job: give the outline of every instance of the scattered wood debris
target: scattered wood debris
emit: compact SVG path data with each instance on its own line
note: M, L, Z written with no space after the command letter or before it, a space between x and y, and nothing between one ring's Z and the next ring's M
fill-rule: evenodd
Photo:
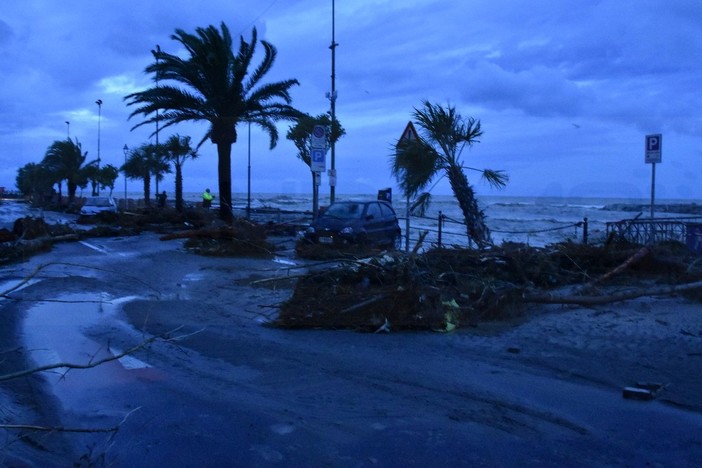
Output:
M520 315L529 302L575 303L586 304L613 302L643 295L669 294L685 290L702 290L702 271L689 267L696 262L683 246L665 245L650 247L613 245L595 246L567 242L542 248L531 247L523 244L509 243L487 250L477 250L456 248L430 250L420 255L395 254L355 261L345 258L334 268L310 273L300 278L291 298L282 305L276 325L283 328L313 328L350 329L364 331L415 329L449 331L457 327L473 325L481 321L508 318Z

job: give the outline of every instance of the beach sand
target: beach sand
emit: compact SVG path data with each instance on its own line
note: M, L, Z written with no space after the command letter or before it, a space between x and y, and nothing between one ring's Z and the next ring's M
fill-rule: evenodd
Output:
M31 365L34 358L18 335L34 333L21 325L40 299L85 298L105 317L79 326L85 339L82 357L87 361L125 349L153 336L168 333L181 339L155 342L134 354L135 362L104 365L102 369L72 370L60 380L53 375L36 375L1 384L2 422L89 428L121 426L116 434L35 433L23 439L17 430L1 431L0 464L60 466L88 461L119 466L482 466L695 466L702 452L702 306L679 297L645 298L591 308L531 305L522 317L508 322L488 323L450 333L398 332L367 334L348 331L282 330L265 325L276 316L276 305L290 296L294 275L306 271L303 261L293 265L271 259L204 258L184 251L181 241L161 242L155 234L57 245L52 251L2 269L4 284L27 277L40 265L57 262L40 270L35 283L15 293L2 304L0 373ZM651 402L623 398L623 389L639 383L655 383L663 386ZM78 304L53 303L57 314ZM266 277L279 280L253 283Z

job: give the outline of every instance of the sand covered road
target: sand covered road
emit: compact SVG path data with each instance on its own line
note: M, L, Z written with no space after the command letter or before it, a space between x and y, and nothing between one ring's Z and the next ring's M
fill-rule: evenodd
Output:
M677 298L645 299L595 308L538 306L520 323L487 324L449 334L411 333L363 334L345 331L285 331L262 325L275 314L275 305L289 296L290 280L251 284L251 280L289 275L288 265L273 260L205 258L184 252L179 241L162 242L150 235L59 245L50 253L2 270L5 281L18 280L45 262L71 262L44 268L34 284L13 295L19 300L2 304L3 325L14 323L7 317L28 318L35 300L80 295L97 300L88 314L104 314L95 322L73 324L87 340L86 358L109 349L124 349L149 337L172 331L183 340L155 343L133 356L145 366L114 364L101 370L70 371L62 380L44 376L2 387L5 400L16 402L2 420L25 418L56 426L109 427L129 415L117 434L39 434L32 436L32 445L15 439L15 433L3 432L5 460L67 464L82 458L122 466L172 465L307 466L535 466L647 465L692 466L702 454L702 314L699 306ZM622 399L622 387L641 381L664 383L657 400L645 402ZM77 304L61 303L52 308L58 313ZM37 391L18 398L29 386Z

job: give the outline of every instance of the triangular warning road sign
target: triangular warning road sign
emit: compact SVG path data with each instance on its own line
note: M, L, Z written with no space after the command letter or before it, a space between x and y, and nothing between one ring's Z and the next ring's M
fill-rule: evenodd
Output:
M409 121L396 145L413 141L418 140L419 138L418 134L412 122Z

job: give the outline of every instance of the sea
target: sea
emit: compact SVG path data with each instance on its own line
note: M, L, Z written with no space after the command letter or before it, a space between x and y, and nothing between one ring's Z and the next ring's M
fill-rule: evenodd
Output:
M484 213L494 243L513 242L539 247L566 241L582 242L586 235L588 243L596 243L606 238L606 223L651 216L650 201L641 199L487 196L477 198ZM453 195L435 195L424 216L407 216L407 202L396 198L391 202L397 213L403 234L403 247L414 248L422 233L426 232L422 247L426 248L437 245L466 247L471 245L462 222L462 215ZM252 193L250 199L246 193L233 195L233 206L235 215L245 217L249 206L249 215L253 220L296 224L301 232L310 221L313 208L311 196L304 194L288 194ZM49 223L74 223L76 216L33 208L21 201L5 199L0 201L0 227L11 229L15 219L26 216L42 217ZM656 218L689 217L687 213L657 210L658 206L671 206L697 204L696 200L661 200L656 202L653 213ZM376 198L370 195L349 194L336 196L336 200L366 200ZM185 202L193 205L200 201L201 193L184 193ZM329 205L329 197L320 196L319 206ZM127 193L128 198L139 198L139 193ZM439 222L440 214L443 222Z

